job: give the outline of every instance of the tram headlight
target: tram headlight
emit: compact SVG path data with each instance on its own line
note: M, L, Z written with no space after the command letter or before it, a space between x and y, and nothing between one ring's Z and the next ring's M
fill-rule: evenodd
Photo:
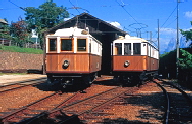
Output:
M64 60L63 64L64 68L67 68L68 67L70 63L69 60Z
M126 60L124 63L124 67L128 67L130 64L129 60Z

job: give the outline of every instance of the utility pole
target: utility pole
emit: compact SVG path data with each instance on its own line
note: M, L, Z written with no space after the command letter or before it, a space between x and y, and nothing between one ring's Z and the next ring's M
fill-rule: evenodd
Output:
M179 70L179 6L180 0L177 0L177 38L176 42L177 40L176 45L176 78L178 78Z
M152 31L150 31L150 41L152 44Z
M159 53L158 58L160 58L160 31L159 22L159 18L158 21L158 40L157 38L158 42L158 47Z

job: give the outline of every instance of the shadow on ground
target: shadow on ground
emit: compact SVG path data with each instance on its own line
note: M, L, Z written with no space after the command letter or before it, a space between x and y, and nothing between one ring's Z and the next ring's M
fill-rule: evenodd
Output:
M35 87L39 89L39 90L48 91L56 91L69 92L73 92L82 91L89 87L91 86L89 85L85 85L82 83L78 81L77 83L76 81L74 85L70 85L64 88L63 87L60 83L47 83L46 81L44 82L33 86ZM97 80L93 82L93 84L100 85L111 86L115 86L130 87L136 86L136 84L127 84L117 83L119 82L113 79L109 79L107 80L103 80L97 81Z
M63 87L60 83L54 83L56 84L51 83L47 83L46 81L40 84L35 85L33 86L39 89L39 90L48 91L56 91L69 92L73 92L82 91L89 87L89 85L85 85L79 84L72 86L74 85L68 86L64 88Z
M124 102L117 105L124 106L134 106L141 107L141 108L138 112L138 114L134 117L138 120L129 120L126 118L121 118L113 119L105 118L99 123L104 124L145 124L150 123L151 119L154 120L158 120L159 122L163 120L163 116L162 112L164 112L165 103L164 98L164 96L162 92L153 92L147 91L147 92L140 94L133 94L131 95L129 94L130 97L126 97L124 98L122 97ZM54 91L62 89L58 84L55 85L44 82L44 83L36 85L34 86L41 90L48 91ZM81 91L85 89L90 86L84 86L80 84L78 85L72 86L62 90L64 92L73 92L81 90ZM118 86L120 85L116 83L115 83L114 79L109 79L111 80L95 81L94 80L94 84L99 85ZM75 120L75 124L83 124L84 122L83 120L77 119ZM59 115L56 118L60 119L64 117L65 115L64 113L63 115ZM47 119L54 124L53 119L52 121L48 118L44 120L47 122ZM147 120L149 120L149 122L143 122L142 119ZM68 123L70 124L72 122Z
M138 84L136 83L132 83L122 82L117 79L107 79L109 80L104 80L98 81L100 80L92 82L95 84L110 86L116 86L129 87L138 86Z

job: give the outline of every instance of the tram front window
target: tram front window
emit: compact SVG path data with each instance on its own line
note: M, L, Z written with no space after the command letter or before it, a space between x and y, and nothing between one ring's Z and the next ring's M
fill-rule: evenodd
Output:
M141 53L141 44L139 43L133 43L133 55L140 55Z
M78 39L77 42L77 51L86 51L86 39Z
M124 55L131 55L131 43L124 43Z
M70 39L61 39L61 51L72 51L72 40Z
M50 39L49 42L49 51L56 51L57 50L56 47L56 43L57 39Z
M122 43L115 43L115 55L122 55Z

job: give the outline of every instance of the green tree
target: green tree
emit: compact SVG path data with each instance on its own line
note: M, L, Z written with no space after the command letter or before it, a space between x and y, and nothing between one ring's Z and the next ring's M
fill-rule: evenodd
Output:
M43 44L43 32L49 28L51 28L56 25L64 21L64 17L65 18L69 17L69 14L63 6L59 7L54 3L49 3L47 2L38 7L39 8L29 7L25 8L26 14L25 12L26 18L26 20L28 23L29 28L34 29L35 29L37 34L38 34L38 38L40 39L41 48Z
M2 22L0 25L1 30L0 33L0 38L10 40L12 39L10 35L9 34L9 27L8 22L6 18L4 19L7 23L3 24Z
M179 58L180 68L181 68L179 73L179 77L178 77L180 81L185 82L186 82L190 85L192 86L192 83L188 83L191 82L192 82L192 76L191 78L192 72L192 54L190 53L191 51L192 53L191 48L187 48L183 49L180 49L180 50L182 54L183 55Z
M12 37L8 34L6 34L0 33L0 38L4 38L10 40L12 40Z
M184 69L192 70L192 54L191 54L185 50L184 49L180 49L182 54L183 58L179 58L180 62L180 66L183 70Z
M192 40L192 29L188 30L185 31L181 29L182 30L180 30L182 35L185 37L186 37L186 42L189 42L187 41ZM191 42L190 47L192 47L192 43ZM191 20L191 24L192 26L192 22Z
M13 38L14 42L16 42L17 45L21 47L24 47L24 44L27 44L25 43L30 42L29 38L28 27L26 22L21 18L18 20L20 21L14 22L11 23L11 28L10 26L11 30L11 34Z

